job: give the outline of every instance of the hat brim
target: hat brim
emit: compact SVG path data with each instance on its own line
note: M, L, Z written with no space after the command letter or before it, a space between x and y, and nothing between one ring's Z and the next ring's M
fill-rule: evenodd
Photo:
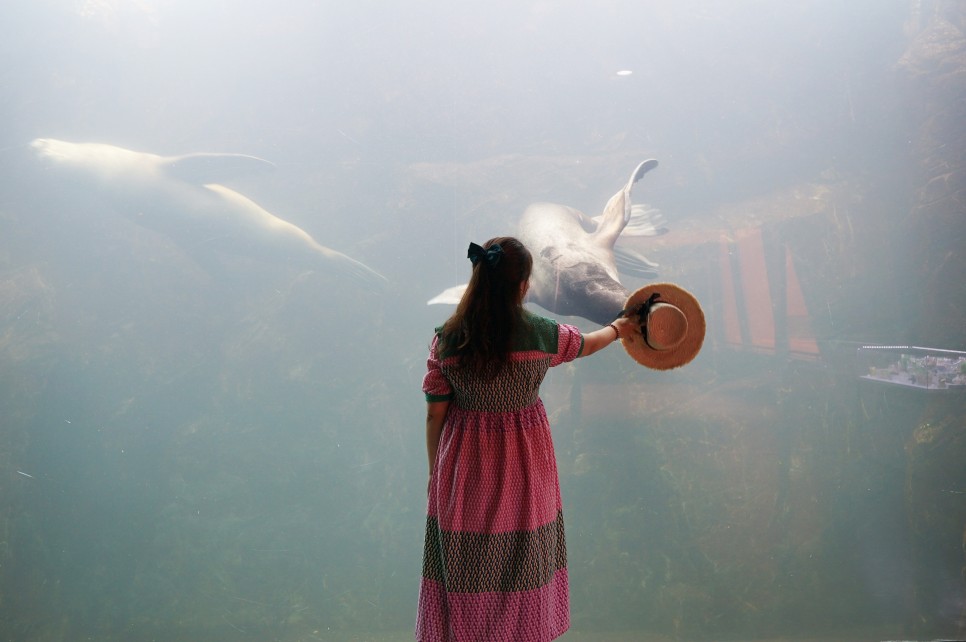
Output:
M655 283L640 288L627 299L624 309L635 309L645 302L654 292L659 293L659 302L672 304L682 311L688 323L687 333L684 340L673 349L663 350L655 350L645 343L641 334L636 332L621 339L624 349L635 361L649 368L660 370L668 370L682 366L690 362L700 351L706 331L706 324L703 311L698 301L690 292L672 283Z

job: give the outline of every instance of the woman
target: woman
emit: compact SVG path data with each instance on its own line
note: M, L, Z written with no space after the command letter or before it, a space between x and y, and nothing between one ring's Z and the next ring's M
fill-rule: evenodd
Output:
M545 642L560 636L569 626L568 575L558 476L547 416L537 392L548 368L593 354L627 333L638 331L626 317L584 336L576 328L529 313L523 307L532 265L531 253L515 238L500 236L481 246L471 243L468 255L473 264L472 277L456 311L438 331L432 341L423 388L428 404L426 431L430 475L427 525L416 631L419 642Z

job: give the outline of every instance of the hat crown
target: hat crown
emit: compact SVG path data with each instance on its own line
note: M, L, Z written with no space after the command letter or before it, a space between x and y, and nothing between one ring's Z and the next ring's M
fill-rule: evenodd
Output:
M672 304L660 302L656 302L652 307L647 318L647 344L655 350L671 350L679 346L687 338L688 326L688 319L682 310Z

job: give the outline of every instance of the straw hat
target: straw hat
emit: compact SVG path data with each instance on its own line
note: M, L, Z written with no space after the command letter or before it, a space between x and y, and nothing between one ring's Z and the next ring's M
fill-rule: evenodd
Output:
M691 293L676 285L669 283L654 283L639 289L630 296L625 305L625 315L633 319L643 313L641 334L635 333L621 339L623 346L630 356L639 363L652 369L667 370L685 365L696 356L702 345L706 328L704 315L700 304Z

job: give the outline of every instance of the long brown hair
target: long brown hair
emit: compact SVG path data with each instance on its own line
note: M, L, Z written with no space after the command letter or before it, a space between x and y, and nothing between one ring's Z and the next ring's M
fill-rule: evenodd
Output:
M509 360L514 333L525 323L521 286L529 280L532 267L532 255L520 241L512 237L497 237L487 241L482 247L485 251L500 245L502 253L492 266L487 259L476 260L468 286L454 314L447 320L442 329L442 344L445 352L460 356L460 366L480 371L490 376L497 374Z

